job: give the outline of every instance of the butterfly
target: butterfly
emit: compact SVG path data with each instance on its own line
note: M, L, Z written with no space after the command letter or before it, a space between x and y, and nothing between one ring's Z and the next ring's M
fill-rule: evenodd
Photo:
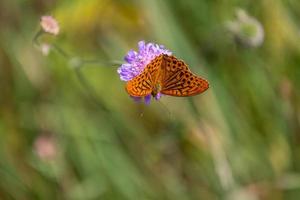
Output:
M208 81L192 73L188 67L183 61L178 59L174 56L170 56L166 54L161 54L153 59L144 69L140 74L127 82L126 86L126 90L129 95L135 97L144 97L150 94L154 97L159 93L172 96L183 97L191 96L199 94L203 92L209 88L209 84Z

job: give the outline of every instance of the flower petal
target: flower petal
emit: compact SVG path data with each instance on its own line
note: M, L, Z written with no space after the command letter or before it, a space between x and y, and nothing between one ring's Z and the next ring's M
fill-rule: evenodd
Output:
M138 44L139 51L140 51L144 50L145 46L145 41L139 41Z
M51 16L42 16L41 19L40 24L43 30L44 31L51 34L56 35L59 33L59 28L60 30L58 23L55 18L54 18Z
M162 94L161 93L157 93L157 95L155 97L156 100L159 100L162 96Z
M144 97L144 101L146 105L149 105L151 101L151 95L151 94Z
M129 63L130 63L136 59L137 52L136 52L132 50L131 49L125 57L124 60L128 62Z

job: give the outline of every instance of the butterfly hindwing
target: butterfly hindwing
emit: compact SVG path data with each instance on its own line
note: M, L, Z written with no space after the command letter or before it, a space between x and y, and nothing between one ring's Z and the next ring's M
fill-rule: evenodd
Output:
M207 81L195 75L191 72L186 64L182 61L173 56L164 55L164 61L162 66L163 68L162 88L161 93L164 94L174 96L191 96L196 95L203 92L207 89L208 89L209 85Z

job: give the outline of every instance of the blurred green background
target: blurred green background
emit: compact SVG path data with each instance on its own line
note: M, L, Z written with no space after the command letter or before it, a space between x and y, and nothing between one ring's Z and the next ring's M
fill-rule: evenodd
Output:
M184 200L194 199L259 200L300 199L300 19L300 1L296 0L231 0L227 1L213 0L64 0L2 0L0 6L0 199L30 200L35 199L100 199L157 200L161 199ZM199 96L183 98L165 96L158 102L154 101L148 106L137 104L130 99L124 89L125 83L119 80L116 66L106 65L106 61L122 61L128 50L137 48L137 42L141 40L162 44L187 63L194 72L209 80L211 88ZM232 33L226 29L226 22L236 20L236 8L242 8L262 24L265 38L259 47L247 47L236 42ZM48 56L42 54L39 46L33 44L32 40L39 29L40 16L49 14L58 20L61 29L58 36L42 35L39 41L53 45ZM100 61L86 64L78 68L75 63L81 59ZM68 53L66 58L59 52L59 48Z

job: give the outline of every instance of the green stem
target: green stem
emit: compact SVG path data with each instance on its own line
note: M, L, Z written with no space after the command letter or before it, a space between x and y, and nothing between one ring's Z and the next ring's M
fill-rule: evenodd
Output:
M70 59L69 53L68 55L62 48L55 44L52 45L55 50L61 55L65 58L68 59Z
M39 40L38 40L40 36L44 34L44 32L41 28L35 35L33 38L32 42L34 43L32 44L36 44L34 45L40 46Z

